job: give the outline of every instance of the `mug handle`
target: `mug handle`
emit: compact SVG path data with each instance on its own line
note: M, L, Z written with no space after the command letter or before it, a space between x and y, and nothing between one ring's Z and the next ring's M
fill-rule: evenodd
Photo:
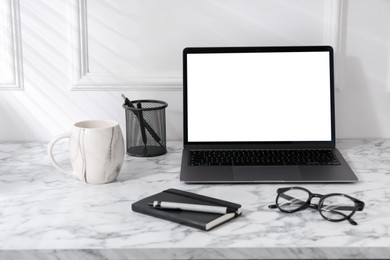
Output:
M48 144L48 153L50 161L51 161L55 168L56 168L63 173L68 175L72 175L73 177L73 171L66 170L61 167L54 158L52 152L54 144L61 139L68 138L72 137L71 136L71 132L67 132L57 136Z

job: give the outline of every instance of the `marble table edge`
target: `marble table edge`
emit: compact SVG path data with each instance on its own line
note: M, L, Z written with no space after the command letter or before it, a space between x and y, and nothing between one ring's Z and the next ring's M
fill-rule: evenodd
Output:
M81 259L85 260L116 259L287 259L327 259L336 257L339 259L361 259L365 258L376 259L388 259L390 256L390 247L371 247L367 248L359 247L323 247L319 248L311 247L264 247L260 248L240 247L235 248L147 248L125 249L121 248L115 249L102 249L98 248L82 249L36 249L32 250L28 249L24 250L0 250L0 259L38 259L42 260L49 259Z

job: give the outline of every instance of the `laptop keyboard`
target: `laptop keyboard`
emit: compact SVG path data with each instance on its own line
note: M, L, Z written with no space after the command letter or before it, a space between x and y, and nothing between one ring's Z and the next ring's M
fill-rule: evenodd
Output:
M259 150L250 149L246 150L194 150L190 151L190 160L189 164L192 166L250 166L299 165L339 165L340 163L331 150L326 149L312 150Z

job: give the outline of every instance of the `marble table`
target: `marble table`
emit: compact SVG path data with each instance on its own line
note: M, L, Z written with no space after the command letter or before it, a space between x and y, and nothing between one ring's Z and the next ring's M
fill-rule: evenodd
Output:
M124 165L116 182L102 185L89 185L60 173L50 164L46 152L46 144L38 142L0 142L0 259L224 259L337 258L390 258L390 140L339 140L338 147L361 181L354 184L306 184L300 185L314 192L323 194L341 191L364 201L366 206L363 212L358 212L353 219L359 224L355 227L347 222L335 223L326 221L313 209L287 215L275 210L269 209L268 205L274 202L277 188L290 186L286 184L195 185L179 182L181 151L181 142L168 142L168 154L152 158L135 158L126 155ZM232 201L243 205L243 216L207 232L140 214L131 211L131 204L139 199L169 188L175 188ZM67 143L60 143L54 153L59 162L67 163Z

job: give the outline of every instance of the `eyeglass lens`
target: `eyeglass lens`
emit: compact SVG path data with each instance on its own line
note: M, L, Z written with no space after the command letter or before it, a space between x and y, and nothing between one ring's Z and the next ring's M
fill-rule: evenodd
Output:
M345 219L349 216L351 215L355 208L355 202L349 198L341 195L334 195L326 197L323 200L319 207L320 214L327 218L331 220L337 221Z
M280 209L288 212L296 210L302 207L306 203L309 198L309 194L307 191L300 189L289 189L279 195L277 203Z

